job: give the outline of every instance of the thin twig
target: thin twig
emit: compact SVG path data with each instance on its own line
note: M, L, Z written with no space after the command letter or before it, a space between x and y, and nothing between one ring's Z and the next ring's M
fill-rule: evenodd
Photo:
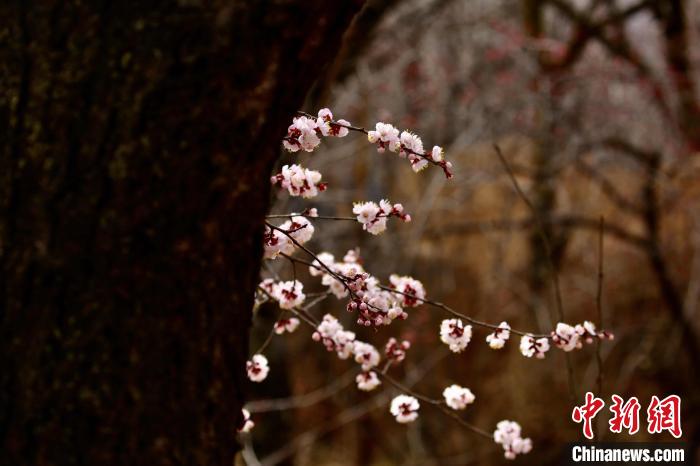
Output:
M467 422L454 412L445 406L445 401L443 400L432 399L416 392L402 384L386 374L379 374L379 376L401 391L429 404L430 405L434 406L442 412L447 415L460 424L473 432L490 439L494 438L493 435Z
M266 339L260 347L254 354L262 354L262 353L267 347L270 343L272 339L275 334L275 325L273 325Z
M303 217L311 219L330 220L342 220L357 221L357 217L345 216L323 216L319 215L317 216L313 216L303 213L296 214L295 212L291 214L274 214L266 215L266 219L290 218L295 217Z
M388 375L380 372L378 373L379 377L385 380L398 389L403 392L411 395L427 403L435 405L440 405L445 403L443 400L433 399L415 392L414 392L409 388L403 385Z
M560 290L558 274L552 258L552 249L543 224L540 214L521 188L509 164L498 145L494 144L495 151L499 159L506 171L517 193L531 211L536 224L537 230L543 244L547 258L547 262L549 267L554 287L558 316L561 322L565 321L563 303Z
M332 396L352 383L355 378L356 369L352 368L329 384L310 392L295 396L283 398L255 400L247 403L245 407L250 413L257 413L275 411L280 411L292 409L305 408L316 404Z
M468 221L450 224L438 229L429 230L430 236L444 236L452 234L480 234L530 228L536 225L536 220L530 217L516 219L506 218L478 221ZM575 228L587 230L599 231L599 219L576 215L559 215L541 218L548 225L554 225L563 228ZM622 226L606 222L605 234L618 239L645 252L648 248L649 242L648 238L628 231Z
M558 274L552 258L552 249L543 224L538 211L522 190L509 164L498 145L493 146L498 157L505 169L516 191L531 211L536 222L537 230L545 249L545 253L551 276L553 282L556 302L558 315L560 322L564 322L565 318L563 303L560 290ZM574 370L570 356L567 352L564 356L566 362L568 382L570 394L572 401L577 399L576 387Z

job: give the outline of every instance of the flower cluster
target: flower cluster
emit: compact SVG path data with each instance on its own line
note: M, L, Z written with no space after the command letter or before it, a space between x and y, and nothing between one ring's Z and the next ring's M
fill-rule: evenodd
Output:
M264 258L274 259L280 254L292 254L294 250L295 244L290 237L300 244L304 244L310 240L315 230L312 224L304 216L295 216L278 227L282 231L266 226L263 238L264 246Z
M355 333L350 331L346 331L337 319L329 314L325 314L312 336L315 341L321 341L328 351L335 351L340 359L346 359L353 354L353 350L355 341Z
M394 294L400 305L407 307L415 307L421 304L426 297L426 292L421 282L408 276L400 276L395 274L388 277L392 288L398 292Z
M292 318L278 320L274 325L274 332L279 335L286 333L292 333L296 330L300 323L299 319L294 317L290 317Z
M356 377L356 381L358 389L365 391L371 391L381 384L381 382L377 375L374 371L360 372Z
M256 382L262 382L267 376L269 372L268 360L264 355L260 354L254 354L252 359L246 362L246 368L248 377L251 381Z
M247 433L251 431L255 424L251 419L251 417L250 413L247 409L243 408L242 410L243 418L243 422L242 426L237 429L239 433L240 432L243 433Z
M317 327L312 337L315 341L321 341L328 351L335 351L340 359L346 359L353 355L355 361L361 365L362 372L355 378L359 389L365 391L371 391L381 383L376 374L372 369L378 365L381 357L379 351L371 344L357 340L355 333L345 330L341 323L334 317L329 314L325 314L321 322Z
M466 320L467 324L458 318L444 319L440 326L440 339L454 352L459 353L467 347L472 337L472 324L487 327L493 330L485 339L492 349L502 349L512 333L523 334L502 321L497 327L474 320L438 303L426 300L426 291L421 282L409 276L390 275L389 286L383 286L377 278L365 271L358 250L349 250L339 262L327 252L316 255L302 248L315 258L311 263L292 257L290 261L308 264L311 276L320 277L323 285L339 299L349 298L346 309L357 314L357 324L365 326L389 325L393 320L407 318L406 308L427 304L444 309ZM446 160L443 148L438 145L427 151L420 137L408 131L401 132L391 124L380 122L369 132L344 120L334 120L330 109L319 110L317 117L307 114L294 118L283 141L284 147L291 152L313 152L323 137L345 137L350 130L364 132L380 153L388 150L409 161L413 171L418 172L430 164L440 166L450 179L452 164ZM298 309L295 314L316 327L311 338L321 343L341 359L353 359L361 368L355 379L359 391L371 391L380 386L382 377L396 385L386 374L391 365L404 361L410 342L390 338L384 346L386 362L382 370L378 369L382 356L374 345L357 339L355 333L345 329L336 317L326 313L317 325L313 315L300 314ZM607 332L598 332L590 321L573 326L561 322L550 335L524 335L520 342L520 351L527 357L543 358L551 344L569 352L597 339L612 338ZM308 209L301 213L280 216L289 219L277 228L268 222L264 234L264 253L266 258L274 259L280 255L291 255L296 247L308 242L314 234L314 227L307 218L318 217L317 209ZM271 177L271 183L287 190L291 196L313 198L326 189L320 172L293 164L283 166L281 172ZM365 231L376 236L386 231L388 219L393 216L405 222L412 221L401 204L393 204L384 199L378 202L359 202L354 204L352 212ZM259 293L255 300L271 298L284 310L296 310L306 299L301 282L266 279L258 285L265 293ZM499 422L493 435L495 442L503 446L506 458L511 459L532 449L531 439L521 437L521 426L515 422L505 420ZM408 394L397 395L390 403L390 412L400 424L416 421L420 407L417 397L439 405L443 404L407 390ZM444 404L454 410L464 410L476 400L470 389L454 384L443 389ZM269 373L268 359L261 354L255 354L245 363L249 380L262 382ZM280 318L272 329L278 335L295 331L300 324L298 317ZM248 411L243 410L244 423L238 431L247 432L254 426ZM326 219L353 220L345 217L322 217Z
M353 347L353 352L357 363L361 364L363 370L367 371L376 366L377 366L380 360L380 355L377 349L372 345L364 342L356 341Z
M344 120L333 121L333 115L329 109L325 108L318 111L318 118L312 118L305 116L294 117L292 125L288 127L287 135L283 140L283 147L290 152L296 152L302 149L307 152L312 152L320 143L320 136L328 136L343 137L347 135L350 123Z
M369 142L375 144L376 142L378 152L383 153L388 148L390 151L395 152L399 149L400 145L399 138L399 130L392 125L387 123L379 122L375 124L375 130L370 130L367 135Z
M405 297L381 288L378 280L366 272L362 266L357 251L351 250L345 254L342 262L336 262L333 255L325 252L317 255L317 259L309 269L311 276L321 276L322 284L329 287L330 291L340 299L346 297L350 294L351 299L347 306L348 312L358 312L358 324L366 326L374 326L387 325L396 319L405 319L407 314L402 307L406 301ZM424 287L419 282L408 277L401 277L414 289L416 294L425 295ZM325 265L333 273L329 273L321 264Z
M451 351L458 353L464 350L467 346L471 339L472 333L472 325L467 325L465 326L461 319L447 319L442 321L440 329L440 337L442 342L448 345Z
M291 281L279 282L274 285L272 295L279 303L280 308L285 309L292 309L301 305L305 299L305 295L303 292L303 284L297 280Z
M361 128L354 127L347 121L342 119L334 120L332 112L326 107L318 111L317 117L307 114L293 118L293 122L288 128L287 134L283 139L283 147L290 152L297 152L301 150L312 153L320 143L322 137L345 137L352 130L365 132L370 143L377 145L378 152L382 153L387 150L398 153L400 157L408 159L414 172L419 172L431 163L441 167L448 178L452 177L451 169L452 164L444 159L444 150L439 146L435 146L429 151L425 150L421 139L416 135L408 131L401 132L391 124L382 122L376 123L374 130L365 131Z
M307 152L312 152L320 143L319 132L320 134L316 120L303 116L293 118L293 123L289 126L287 135L283 140L283 145L285 149L291 152L296 152L302 149Z
M418 412L420 405L418 401L415 397L406 395L398 395L392 401L390 407L390 411L393 416L395 416L397 422L402 423L409 423L414 421L418 416Z
M486 341L492 349L501 349L510 336L510 327L508 323L504 321L500 323L497 329L486 337Z
M327 184L321 182L322 176L320 172L308 169L296 164L282 166L281 172L271 177L271 183L287 190L291 196L300 196L304 198L309 198L317 196L319 192L326 191Z
M475 401L475 397L471 390L454 384L444 389L443 396L448 407L455 410L462 410Z
M532 443L530 439L521 437L521 428L519 424L513 421L503 420L498 423L493 435L495 442L503 446L505 459L514 459L519 454L525 454L531 451L532 447Z
M268 295L278 302L281 309L292 309L301 305L304 301L306 296L303 292L303 284L297 280L281 282L276 282L271 279L264 279L258 286L267 292ZM299 322L295 317L284 322L282 320L277 323L282 323L290 334L298 326ZM284 333L284 330L277 332L279 334Z
M381 122L375 124L375 130L371 130L367 132L368 141L377 145L378 152L383 153L388 149L392 152L398 152L399 157L408 158L414 172L418 172L425 168L430 162L434 163L442 168L448 178L453 177L450 171L452 164L444 159L444 150L439 146L434 146L430 152L425 152L422 140L416 135L405 130L399 134L399 130L390 124Z
M387 342L385 346L385 354L388 360L397 363L403 361L406 355L406 352L411 346L409 341L405 340L399 343L396 339L392 337Z
M353 212L357 217L357 221L362 224L364 230L374 235L377 235L385 231L388 218L394 216L406 222L412 221L410 215L403 212L403 206L397 203L392 205L388 200L381 200L378 204L374 202L359 202L354 204L353 208Z
M339 119L337 122L333 120L332 112L327 108L322 108L318 113L317 125L323 136L328 136L343 137L348 136L350 123L343 119Z
M575 349L580 349L584 343L592 343L595 338L608 339L612 339L613 335L607 332L597 332L594 324L588 320L583 323L573 326L563 323L558 323L555 330L551 334L552 341L556 346L565 351L571 351Z
M529 358L534 356L539 359L543 359L550 347L548 338L536 338L530 334L529 334L522 337L520 343L520 350L523 355Z

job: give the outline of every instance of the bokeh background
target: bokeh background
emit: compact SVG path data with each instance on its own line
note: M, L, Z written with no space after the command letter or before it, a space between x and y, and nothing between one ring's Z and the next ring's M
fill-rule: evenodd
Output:
M572 399L563 352L552 350L543 361L523 358L514 335L501 352L489 349L479 328L465 352L451 355L439 340L438 327L445 314L426 306L409 310L409 319L375 331L358 328L342 302L330 297L311 311L316 317L331 312L362 338L381 348L391 335L412 341L407 359L390 373L419 391L438 399L444 387L454 382L472 389L477 399L464 414L470 422L491 432L500 419L517 420L534 443L533 453L517 458L517 464L557 464L567 442L582 440L581 427L570 420L571 410L590 389L609 404L611 393L640 398L642 431L632 438L607 432L608 407L597 417L597 440L672 441L670 434L647 435L645 413L650 396L677 393L683 398L683 439L697 456L700 405L697 309L700 299L700 75L700 3L692 1L596 0L371 0L351 27L333 65L323 71L303 110L331 107L335 116L367 128L382 120L419 133L426 145L442 144L455 167L455 178L447 182L439 168L417 174L393 154L380 154L359 134L325 142L312 154L283 154L278 165L298 163L321 172L330 189L311 201L299 201L282 192L273 201L271 213L298 212L313 205L324 215L351 215L352 201L388 199L402 203L413 218L412 223L390 222L388 232L378 237L368 235L354 222L316 221L311 250L341 255L358 246L367 271L386 281L392 272L421 279L429 296L473 317L497 323L505 319L516 328L546 333L557 320L549 261L557 268L567 322L599 321L597 306L600 217L604 218L602 309L603 327L615 333L615 340L601 344L602 372L597 365L596 344L572 353L576 398ZM387 408L395 390L386 386L366 394L355 389L356 364L338 359L313 340L303 325L295 334L274 338L266 351L272 370L266 382L249 387L255 430L242 438L246 464L343 465L448 465L505 463L500 447L465 430L439 412L423 406L417 423L397 425ZM492 145L498 144L542 222L552 250L549 260L531 211L517 194ZM255 314L251 352L266 339L278 311L265 304ZM278 259L260 273L292 279L291 265ZM318 280L297 267L307 292L324 291Z

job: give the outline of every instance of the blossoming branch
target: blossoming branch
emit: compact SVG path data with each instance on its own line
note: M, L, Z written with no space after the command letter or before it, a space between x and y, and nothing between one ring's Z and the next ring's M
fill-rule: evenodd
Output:
M351 249L340 259L327 252L315 253L306 246L317 230L310 220L346 220L359 222L364 230L373 235L385 232L390 218L410 223L411 217L401 204L382 199L378 202L364 201L353 203L352 216L323 216L312 206L299 213L267 215L263 237L264 257L268 260L285 259L292 265L293 279L266 278L259 282L255 305L270 301L278 304L280 315L262 346L252 355L246 366L249 379L256 383L264 382L271 370L263 352L274 336L294 333L302 321L313 329L311 338L341 359L354 361L360 367L355 379L358 390L370 392L385 383L403 392L391 401L388 412L400 423L410 423L418 418L422 403L433 406L471 431L489 438L502 447L506 458L511 459L532 449L531 439L522 437L520 424L509 420L499 421L493 434L472 425L456 413L475 403L476 395L468 388L453 384L444 388L441 399L431 398L403 386L388 374L389 369L406 359L412 342L389 337L381 351L371 343L359 340L353 331L344 327L336 316L326 313L320 321L308 311L329 295L346 301L345 309L356 316L357 325L376 328L389 326L393 321L408 319L410 309L425 305L441 310L450 315L441 322L438 332L441 341L454 353L465 351L474 336L474 327L488 329L485 341L493 350L503 349L513 333L520 336L519 350L525 357L542 359L552 346L567 352L582 348L585 343L612 338L612 334L598 330L590 320L573 326L560 321L550 333L536 334L514 329L505 321L498 324L483 322L457 311L443 303L428 299L424 284L412 277L392 273L386 285L365 270L358 249ZM378 122L373 130L366 130L342 119L335 120L330 110L325 108L314 115L298 112L281 143L288 152L314 152L324 137L346 137L351 131L364 133L380 153L390 151L409 161L414 172L419 172L431 164L441 167L448 179L452 177L452 164L445 159L444 151L439 145L426 152L421 138L407 131L400 131L389 123ZM315 197L328 189L320 172L294 164L288 164L270 178L271 183L287 191L289 195L306 199ZM318 278L326 290L310 301L302 283L296 278L296 264L307 265L310 276ZM245 410L241 432L249 432L255 424ZM275 219L285 220L277 226L270 221ZM301 251L307 258L295 256Z

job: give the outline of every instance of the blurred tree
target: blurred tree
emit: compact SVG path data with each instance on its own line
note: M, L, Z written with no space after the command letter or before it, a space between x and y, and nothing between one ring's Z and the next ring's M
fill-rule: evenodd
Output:
M270 168L277 156L280 136L322 67L340 47L340 38L363 2L286 1L201 3L195 0L172 2L27 2L20 0L1 4L2 29L0 116L2 131L0 169L0 365L0 446L3 464L149 464L231 464L242 403L252 297L260 266L262 223L268 205Z
M572 30L571 36L557 57L543 51L538 54L538 62L545 76L563 72L573 67L582 56L587 45L594 41L601 43L606 51L636 71L640 82L650 88L656 104L683 144L684 153L690 154L700 149L700 103L695 93L696 85L691 66L688 33L686 2L679 0L659 1L641 0L621 9L613 2L593 2L588 11L580 11L566 0L523 0L525 31L534 39L542 39L545 33L543 24L544 8L550 6L569 22ZM660 244L660 209L656 184L660 167L660 155L634 146L631 142L617 138L605 141L603 145L636 159L645 169L645 182L641 193L644 205L640 212L632 212L642 217L647 236L645 251L659 288L672 317L680 326L689 356L695 365L700 364L700 338L693 329L693 325L684 313L681 293L671 274ZM660 29L661 48L664 52L666 78L670 85L666 86L627 38L626 26L636 15L649 11ZM535 186L545 186L545 199L553 198L554 194L536 175ZM537 246L537 236L533 234L535 257L543 256L544 248ZM601 13L602 19L592 20L594 13ZM542 196L541 189L536 191L538 201ZM548 202L543 205L551 209L554 203ZM560 240L556 250L564 249ZM550 161L553 155L549 154L543 160ZM545 208L539 208L542 213L549 215Z

